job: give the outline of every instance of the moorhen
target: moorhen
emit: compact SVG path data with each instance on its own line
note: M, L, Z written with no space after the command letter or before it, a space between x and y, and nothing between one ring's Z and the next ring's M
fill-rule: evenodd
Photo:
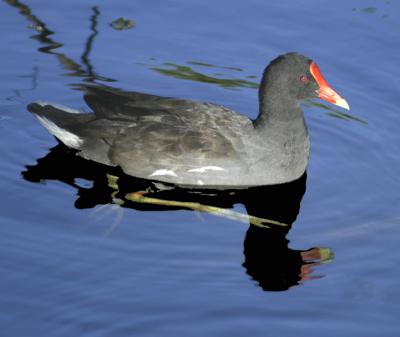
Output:
M322 75L316 63L299 53L287 53L276 58L265 68L259 90L259 116L254 120L222 106L216 104L124 91L96 85L84 85L84 99L94 113L83 113L55 104L39 102L29 104L28 108L48 131L68 147L75 149L83 158L111 166L119 166L127 175L194 188L245 188L251 186L270 185L290 182L300 177L305 171L309 157L310 146L308 133L300 103L304 99L318 97L349 110L347 102L331 88Z

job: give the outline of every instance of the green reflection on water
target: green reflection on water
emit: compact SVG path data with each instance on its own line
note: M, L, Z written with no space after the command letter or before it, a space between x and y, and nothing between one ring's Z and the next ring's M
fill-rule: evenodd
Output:
M218 66L203 62L195 61L187 61L187 63L192 65L199 66L207 67L211 68L224 69L236 71L240 72L244 70L242 69L237 67L223 66Z
M217 73L213 75L194 70L191 66L185 65L180 65L168 62L164 62L161 66L150 66L151 69L161 74L175 78L194 81L198 82L215 84L227 89L248 88L258 89L258 83L234 77L229 78L226 74L221 73ZM209 68L223 69L238 72L243 70L235 67L226 67L216 66L206 63L194 61L188 61L187 64Z

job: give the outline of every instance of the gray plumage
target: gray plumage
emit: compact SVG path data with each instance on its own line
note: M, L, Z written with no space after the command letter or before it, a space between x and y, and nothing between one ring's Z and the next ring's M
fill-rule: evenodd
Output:
M241 188L252 186L285 183L299 178L305 171L309 156L309 138L302 111L299 106L301 99L314 97L318 87L309 72L310 60L300 54L290 53L277 58L265 70L259 91L260 113L255 121L222 106L210 103L163 97L134 92L127 92L107 87L92 85L82 86L85 91L84 99L93 112L77 114L58 106L45 103L31 103L27 109L35 114L49 131L68 146L76 149L79 155L89 160L112 166L120 166L127 175L193 187L210 188ZM307 75L310 80L306 83L298 81L301 75Z

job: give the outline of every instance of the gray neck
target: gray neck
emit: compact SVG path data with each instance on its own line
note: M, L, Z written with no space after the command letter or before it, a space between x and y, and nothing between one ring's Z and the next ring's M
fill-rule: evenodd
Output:
M274 96L274 92L269 90L268 95L260 94L260 111L258 116L254 123L255 130L268 150L266 154L272 158L268 168L271 172L275 172L276 176L280 176L282 181L288 181L296 179L303 174L307 164L309 156L309 144L308 131L305 122L303 113L300 108L298 100L289 100L290 94L284 98L281 91ZM282 95L278 100L279 95Z
M286 160L289 165L296 170L298 165L303 167L308 160L309 150L309 145L308 132L303 113L300 107L299 100L295 99L290 99L291 95L287 93L283 86L268 86L268 92L263 88L267 87L262 86L259 93L260 101L260 111L258 117L253 121L255 129L265 142L273 144L272 147L276 153L275 156L277 159L283 156L288 156Z
M292 129L296 126L304 130L305 125L303 113L301 109L299 100L293 98L284 86L267 86L263 80L259 92L259 115L253 122L256 129L261 130L272 130L276 128L281 128L286 126Z

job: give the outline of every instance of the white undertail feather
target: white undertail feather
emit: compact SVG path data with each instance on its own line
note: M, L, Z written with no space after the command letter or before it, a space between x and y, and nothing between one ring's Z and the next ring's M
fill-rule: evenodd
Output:
M82 139L78 136L66 130L61 128L51 121L45 117L40 115L36 115L36 116L41 124L53 135L57 138L67 146L74 149L79 149L83 143L83 139Z

